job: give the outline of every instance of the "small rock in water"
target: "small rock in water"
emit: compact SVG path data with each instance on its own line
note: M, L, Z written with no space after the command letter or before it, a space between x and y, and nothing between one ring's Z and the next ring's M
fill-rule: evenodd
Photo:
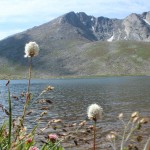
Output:
M21 97L25 97L26 94L23 92L21 93Z
M52 104L52 101L48 99L46 99L46 102Z
M17 96L13 95L12 94L12 98L17 99L15 100L19 100L19 98Z
M34 110L31 110L27 112L26 115L30 115L33 111Z
M40 108L40 110L48 110L50 108L48 107L44 107Z
M77 146L78 144L77 140L74 140L75 145Z
M54 119L52 120L51 121L51 122L56 123L61 123L63 121L60 119Z
M65 132L67 132L67 130L63 128L62 130Z
M37 102L39 103L46 103L46 102L50 104L52 104L52 101L48 99L42 99Z

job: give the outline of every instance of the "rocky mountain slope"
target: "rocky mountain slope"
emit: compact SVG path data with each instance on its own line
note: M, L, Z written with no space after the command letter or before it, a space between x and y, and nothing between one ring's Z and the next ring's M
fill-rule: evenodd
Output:
M1 76L19 76L26 77L27 68L28 64L28 59L23 58L24 54L24 49L25 43L32 41L36 41L39 45L41 50L39 56L33 60L33 66L35 75L39 77L59 76L104 75L132 75L139 74L150 75L150 65L149 67L150 59L150 43L149 45L150 37L150 12L146 12L142 14L132 14L128 16L124 19L111 19L103 17L99 17L89 16L82 12L78 13L70 12L49 22L39 26L31 28L26 31L13 35L0 41L0 70Z

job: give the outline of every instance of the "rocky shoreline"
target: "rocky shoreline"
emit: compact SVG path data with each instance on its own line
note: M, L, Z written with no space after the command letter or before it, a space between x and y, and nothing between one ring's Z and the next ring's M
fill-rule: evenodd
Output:
M65 122L60 119L53 119L49 121L48 126L44 128L38 129L37 136L36 135L37 140L36 140L39 144L39 145L45 142L48 136L48 134L54 133L57 134L61 142L61 143L65 149L66 150L91 150L93 145L93 126L91 123L91 121L88 121L84 120L78 123L74 122L70 124ZM135 146L139 149L137 150L142 150L146 142L149 137L150 133L150 124L146 124L148 125L144 125L142 130L140 130L133 135L129 141L126 146L128 147L132 145L137 145ZM109 141L107 138L107 136L112 130L110 129L106 129L103 124L103 126L102 127L100 121L97 125L96 144L97 149L104 150L113 150ZM118 127L114 130L113 131L117 133L118 134L122 134L122 129ZM120 139L116 139L116 147L119 149L121 141ZM140 141L137 140L140 135L141 139Z

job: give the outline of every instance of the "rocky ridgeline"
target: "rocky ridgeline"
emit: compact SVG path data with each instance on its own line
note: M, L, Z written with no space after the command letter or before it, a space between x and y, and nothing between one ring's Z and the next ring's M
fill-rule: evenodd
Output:
M146 12L140 15L134 13L128 16L124 19L112 19L104 17L99 17L97 18L93 16L89 16L87 15L83 12L78 13L70 12L61 17L62 21L63 19L62 23L68 23L75 27L79 33L84 33L83 35L87 38L91 40L106 41L128 40L145 41L150 41L150 12Z
M74 12L70 12L63 15L49 22L36 27L34 27L28 30L10 37L14 38L19 39L25 38L24 39L34 38L37 40L42 40L45 38L43 37L49 38L49 40L69 38L77 38L82 37L91 41L113 41L124 40L145 41L150 41L150 10L149 12L145 12L141 14L137 14L133 13L123 19L112 19L104 17L99 17L89 16L83 12L76 13ZM7 37L5 40L8 39Z

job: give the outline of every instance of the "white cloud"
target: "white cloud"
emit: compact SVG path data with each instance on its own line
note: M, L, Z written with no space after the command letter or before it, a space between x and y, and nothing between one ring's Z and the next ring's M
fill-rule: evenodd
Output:
M52 18L60 15L67 12L72 11L84 11L92 15L96 15L97 16L101 14L104 15L109 13L107 12L114 12L117 14L121 13L117 11L123 10L121 11L123 12L127 12L132 11L139 12L150 9L150 5L147 0L97 0L69 0L71 1L65 0L17 0L1 0L0 3L0 18L5 19L9 17L17 17L21 19L23 16L26 19L34 17L38 17L43 16L45 17L50 16L50 18ZM113 16L116 17L118 17L117 16Z

